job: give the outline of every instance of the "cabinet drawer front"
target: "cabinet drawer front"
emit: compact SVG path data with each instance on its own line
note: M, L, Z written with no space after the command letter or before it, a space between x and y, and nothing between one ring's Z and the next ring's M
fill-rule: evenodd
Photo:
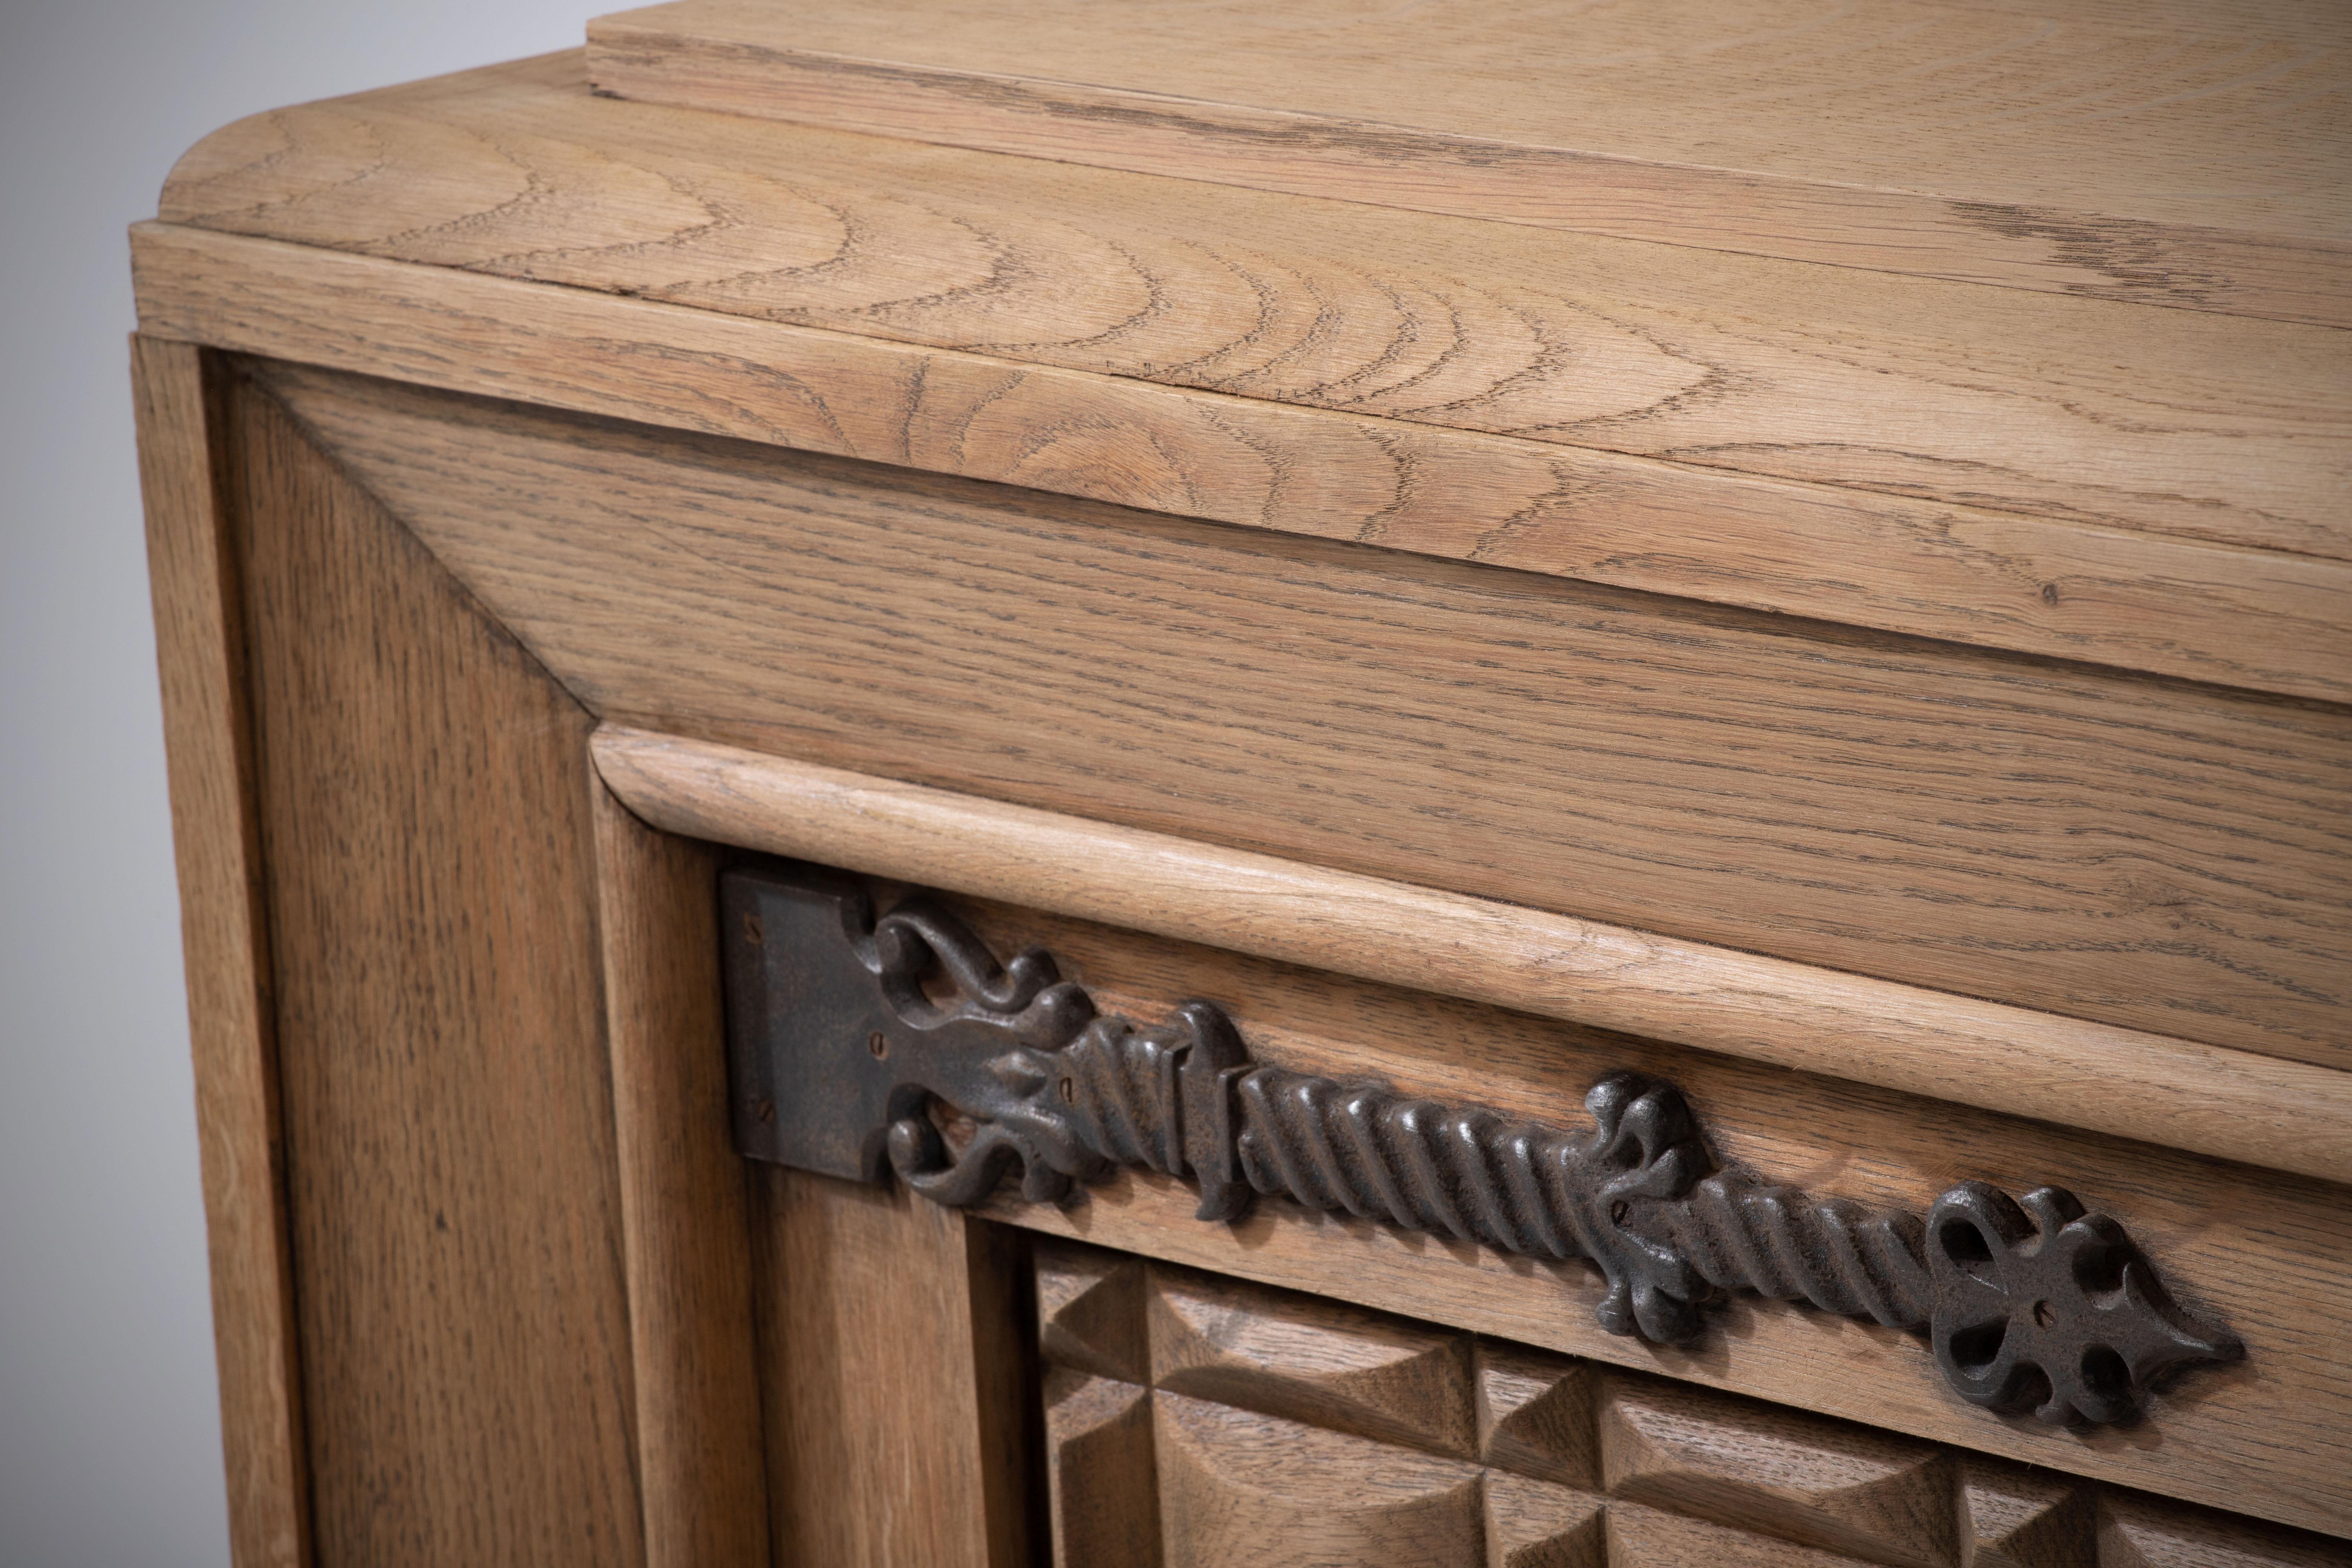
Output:
M1027 910L786 866L730 873L722 909L739 1148L835 1179L905 1183L908 1203L966 1206L996 1221L1813 1411L2023 1463L2314 1526L2342 1519L2352 1391L2336 1347L2352 1331L2352 1250L2338 1186ZM1270 1412L1465 1458L1470 1405L1370 1412L1308 1392ZM1217 1395L1241 1375L1212 1359L1160 1385L1188 1399ZM1064 1357L1075 1371L1144 1384L1116 1344ZM2006 1337L2026 1368L2006 1390L1979 1384ZM2004 1247L2005 1194L2033 1194ZM1984 1292L2007 1293L1995 1320L1970 1318ZM1470 1506L1432 1470L1444 1511Z

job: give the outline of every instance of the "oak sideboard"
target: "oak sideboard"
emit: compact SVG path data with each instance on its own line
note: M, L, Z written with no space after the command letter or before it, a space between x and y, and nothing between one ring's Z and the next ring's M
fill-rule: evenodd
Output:
M2307 1568L2352 1557L2352 12L2328 0L1504 0L677 2L596 20L583 49L254 116L187 152L132 243L140 324L132 348L191 997L234 1551L240 1568L442 1564L1163 1568Z

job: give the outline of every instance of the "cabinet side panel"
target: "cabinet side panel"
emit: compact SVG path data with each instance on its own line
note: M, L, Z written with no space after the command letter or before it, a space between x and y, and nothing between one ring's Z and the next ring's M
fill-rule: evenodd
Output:
M750 1568L768 1559L767 1510L755 1354L745 1171L730 1148L726 1070L717 959L715 854L709 846L651 830L599 786L594 804L607 1026L610 1034L649 1568Z
M201 351L189 345L133 338L132 366L194 1057L232 1552L238 1568L288 1568L310 1562L273 1029L239 585L224 521L215 442L220 421Z
M613 1106L602 1016L586 715L440 569L427 553L261 395L241 385L231 395L250 611L256 750L275 957L291 1235L317 1545L322 1562L635 1565L644 1562Z
M1008 1568L1029 1562L1032 1535L1030 1373L1024 1363L1026 1249L1008 1230L911 1197L902 1187L871 1187L763 1165L753 1178L775 1563L843 1565L931 1564L942 1568Z

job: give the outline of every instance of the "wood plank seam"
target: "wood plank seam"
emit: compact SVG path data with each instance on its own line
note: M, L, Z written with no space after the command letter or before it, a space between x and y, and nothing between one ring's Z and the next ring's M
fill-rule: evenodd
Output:
M2352 558L2341 500L2347 383L2339 331L1888 276L1202 184L594 97L574 52L250 118L206 137L173 171L161 205L168 222L914 343L1425 424L1687 462L1725 470L2228 543Z

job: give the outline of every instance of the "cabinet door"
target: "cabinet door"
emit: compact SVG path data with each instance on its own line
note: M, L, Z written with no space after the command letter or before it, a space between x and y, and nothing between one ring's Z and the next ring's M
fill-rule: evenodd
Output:
M1963 1568L2320 1564L2343 1561L2340 1544L1790 1408L1083 1244L1038 1238L1034 1263L1053 1560L1065 1568L1152 1563L1163 1568L1645 1568L1705 1563L1780 1568Z
M2164 1202L2229 1213L2214 1172L2186 1191L2123 1150L1788 1079L1715 1079L1704 1061L1609 1037L1527 1034L1501 1015L808 866L750 861L720 879L735 1143L765 1174L763 1328L779 1533L825 1560L888 1561L908 1531L929 1560L1011 1562L1043 1542L1062 1563L1874 1563L1895 1568L2328 1560L2341 1546L2153 1500L2142 1489L2252 1510L2268 1500L2213 1479L2275 1454L2294 1423L2326 1417L2326 1373L2302 1395L2284 1383L2293 1321L2231 1309L2262 1349L2249 1378L2226 1331L2165 1303L2163 1269L2198 1288L2231 1273L2189 1232L2160 1230ZM2149 1239L2026 1174L2067 1169ZM2023 1400L1968 1380L2010 1340ZM1581 1100L1591 1127L1569 1130L1569 1088L1638 1052L1650 1071L1604 1071ZM1999 1173L1947 1189L1870 1170L1899 1153L1940 1184L1971 1168ZM2195 1351L2168 1363L2130 1338L2153 1322ZM2105 1358L2123 1370L2105 1394L2089 1375ZM2274 1219L2292 1214L2287 1187L2265 1191Z

